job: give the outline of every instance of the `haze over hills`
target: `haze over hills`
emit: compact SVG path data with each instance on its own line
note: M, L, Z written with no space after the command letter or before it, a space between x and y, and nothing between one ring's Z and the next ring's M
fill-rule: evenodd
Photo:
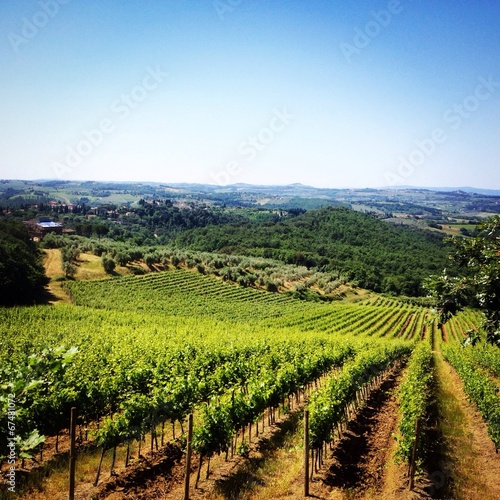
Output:
M376 187L355 188L330 186L328 187L319 187L298 182L283 184L256 184L241 182L226 184L201 183L191 182L178 182L152 181L136 180L137 181L117 180L110 181L87 179L78 179L42 178L36 179L13 178L9 179L0 179L0 182L7 181L24 181L32 183L61 182L59 183L85 182L135 184L147 184L158 185L156 184L179 186L207 186L230 187L270 187L274 186L283 187L312 188L310 189L337 189L341 190L358 189L372 189L379 190L392 189L396 190L403 189L412 189L438 191L455 191L476 192L482 194L490 193L496 195L500 194L500 189L466 186L427 186L405 185L392 185Z
M316 187L299 183L284 185L259 185L240 183L225 185L190 183L133 182L121 181L74 181L55 179L44 179L39 181L19 180L0 180L0 206L18 206L24 203L48 202L52 201L75 204L83 203L98 205L105 204L132 205L141 199L170 199L174 202L204 202L212 205L251 206L286 209L295 208L310 209L328 205L343 205L362 211L370 211L386 217L396 214L430 217L437 223L451 216L460 216L468 220L475 217L486 217L490 213L498 213L500 209L500 190L469 187L439 187L433 188L406 186L395 186L383 188L344 189Z
M287 189L315 190L320 191L328 190L343 191L349 191L353 190L358 191L366 190L370 191L401 190L424 190L438 192L457 192L474 193L489 196L500 196L500 189L466 186L459 186L455 187L447 186L428 186L398 185L382 186L374 188L369 187L361 188L337 187L333 186L327 187L318 187L308 184L304 184L299 182L286 184L252 184L243 182L228 184L220 184L181 182L137 181L123 181L119 180L113 181L73 180L64 180L57 178L43 178L34 180L18 179L2 179L1 181L24 181L36 184L44 184L49 182L64 183L84 183L93 182L101 184L125 184L156 185L193 188L197 187L209 189L249 189L247 190L263 189L268 190L272 188Z
M479 188L467 186L457 187L421 187L406 185L402 185L398 186L390 186L379 188L382 189L386 189L401 190L405 189L414 190L427 190L439 192L461 192L481 194L485 195L494 196L500 196L500 189L495 189Z

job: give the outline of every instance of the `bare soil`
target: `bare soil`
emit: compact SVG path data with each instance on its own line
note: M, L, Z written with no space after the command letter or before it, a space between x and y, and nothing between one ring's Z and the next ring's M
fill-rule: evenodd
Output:
M216 491L225 498L240 498L239 493L244 490L245 482L250 481L252 475L247 466L249 463L258 464L267 458L272 451L281 445L285 435L295 429L300 418L303 402L303 397L299 402L295 402L292 413L276 415L276 421L268 426L266 411L264 428L260 419L259 424L259 435L256 436L255 424L252 428L252 436L248 451L245 456L236 453L226 461L225 455L212 457L210 464L210 476L206 478L207 459L203 463L198 489L194 489L199 461L199 456L193 452L190 472L190 499L195 500L209 497ZM130 484L126 476L120 475L117 480L113 480L100 487L99 498L104 498L109 500L136 499L142 500L162 498L169 499L182 499L184 491L185 465L183 453L168 462L167 466L163 463L155 465L156 459L151 460L138 472L132 472L134 479ZM248 427L246 440L248 444ZM238 440L241 444L241 434Z
M98 492L93 494L95 499L125 499L142 500L152 498L176 498L168 495L172 489L184 480L183 452L180 442L169 443L157 452L144 456L140 463L126 470L122 473L108 480L100 485Z
M400 368L394 368L377 388L372 391L365 405L358 411L356 416L348 425L341 439L335 443L332 453L327 462L327 470L313 483L312 491L316 492L315 482L322 484L320 498L404 498L402 486L403 482L399 470L388 475L388 470L396 467L393 457L394 449L394 434L397 430L398 412L396 391L399 384L401 373Z
M443 361L440 384L442 384L441 390L445 390L453 395L454 412L456 416L455 429L448 433L443 443L445 459L442 471L450 471L446 474L447 488L450 492L450 498L461 498L469 500L498 500L500 496L500 454L496 454L494 445L487 433L487 428L481 416L473 404L469 402L464 392L459 376L449 364Z

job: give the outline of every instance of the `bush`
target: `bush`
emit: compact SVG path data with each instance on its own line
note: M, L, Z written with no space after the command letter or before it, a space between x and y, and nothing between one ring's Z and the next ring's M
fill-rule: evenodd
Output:
M143 275L147 272L142 267L138 266L130 266L129 268L130 272L134 275Z
M116 259L119 264L119 265L124 266L128 264L129 261L130 263L131 258L129 254L121 251L118 251L116 255Z
M104 269L106 273L111 274L114 270L116 266L116 265L115 261L111 258L103 255L102 260L102 264Z

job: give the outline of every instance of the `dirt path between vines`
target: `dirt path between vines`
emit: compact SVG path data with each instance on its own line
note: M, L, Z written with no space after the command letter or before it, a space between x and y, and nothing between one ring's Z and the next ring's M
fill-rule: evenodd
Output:
M398 500L424 497L423 485L417 481L415 491L410 494L407 490L406 468L395 464L394 458L395 444L394 434L397 430L398 416L397 390L402 377L402 368L391 369L378 388L374 389L365 405L359 409L343 434L342 438L334 443L333 449L328 451L323 467L315 474L310 484L310 497L318 499L371 499ZM247 487L241 488L238 495L217 496L213 498L239 498L247 500L265 500L273 498L303 499L303 479L301 437L302 429L300 421L295 432L295 438L287 441L288 454L284 451L276 455L287 464L284 471L280 464L275 465L283 477L269 477L256 468L252 470L253 474L241 478L252 483ZM274 468L271 463L265 470L272 472ZM290 452L294 453L295 458L289 461ZM277 460L271 456L270 461Z
M67 294L62 288L60 282L53 280L58 277L65 275L62 266L62 260L61 251L58 249L44 249L45 256L44 264L46 276L51 280L48 285L49 291L52 296L49 301L49 303L53 304L61 301L69 304L70 300Z
M397 431L398 412L396 391L401 379L401 368L395 368L389 372L378 388L374 389L365 405L359 409L340 439L335 442L332 450L328 449L323 465L314 476L310 484L310 497L318 499L347 499L360 498L393 499L420 498L418 483L416 492L408 496L406 487L407 481L405 467L397 466L394 462L395 441L393 435ZM252 479L253 484L237 496L227 496L215 498L239 498L247 500L266 500L272 498L303 499L304 486L303 481L302 447L294 452L295 458L291 461L285 452L277 455L287 465L278 464L274 467L270 465L269 470L279 469L280 477L269 477L258 470ZM302 430L300 425L295 433L296 439L289 442L288 447L301 443Z
M500 498L500 454L495 453L494 445L487 433L487 428L480 414L468 400L463 390L462 384L458 375L450 365L444 361L440 353L436 353L436 364L438 376L438 401L441 431L443 437L444 459L443 470L448 471L447 488L450 493L450 498L473 500L496 500Z
M398 410L396 391L401 379L401 369L393 369L377 388L372 392L365 406L360 409L355 419L350 422L341 440L336 443L330 458L326 461L326 471L311 483L311 493L320 498L399 498L403 498L400 487L401 481L399 468L395 465L393 457L394 449L394 434L397 430Z
M264 429L260 418L259 425L259 437L255 432L255 424L252 428L252 437L247 458L236 453L226 461L223 455L213 457L210 464L210 477L206 478L207 460L203 462L199 485L198 489L194 489L199 459L197 454L193 452L191 465L190 486L190 500L210 498L216 489L222 491L230 490L233 486L238 490L241 482L248 479L243 469L249 462L260 463L282 445L285 438L295 429L302 413L303 403L303 394L299 401L294 401L291 414L276 414L276 421L269 426L267 420L268 411L266 411ZM179 500L183 498L184 486L185 462L184 456L179 458L166 469L162 466L153 474L149 473L149 466L135 476L133 481L119 480L117 484L118 488L109 486L101 488L100 499L113 500L145 500L161 498ZM224 492L224 498L241 498L238 496L227 496ZM240 435L237 443L242 443ZM248 444L248 433L245 440Z

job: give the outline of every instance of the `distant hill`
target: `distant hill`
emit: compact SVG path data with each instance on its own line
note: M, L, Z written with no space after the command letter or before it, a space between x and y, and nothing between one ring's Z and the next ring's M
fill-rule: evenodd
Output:
M230 224L194 229L180 234L175 241L178 246L195 250L272 258L290 264L303 265L341 274L361 286L375 291L409 295L423 295L422 281L431 274L440 272L447 264L447 250L440 236L419 230L389 224L372 216L341 207L325 207L317 210L311 210L299 216L276 223L254 223Z
M380 188L380 189L385 190L396 190L400 189L409 190L427 190L437 192L457 192L472 193L479 194L487 196L500 196L500 190L488 189L483 188L465 187L426 187L406 186L400 185L402 186L392 186Z

